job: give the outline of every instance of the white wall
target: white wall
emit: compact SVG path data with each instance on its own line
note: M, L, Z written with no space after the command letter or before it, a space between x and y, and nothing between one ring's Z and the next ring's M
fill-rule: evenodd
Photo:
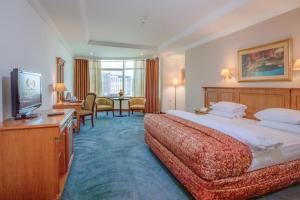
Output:
M174 53L176 54L167 55L163 56L165 55L160 56L161 72L161 111L164 112L170 109L174 109L175 105L175 97L174 95L175 91L174 87L172 83L173 78L180 78L180 70L184 68L185 68L185 54L183 53ZM178 110L185 110L185 87L186 86L182 85L177 87L177 91L176 106Z
M53 92L49 89L49 85L55 83L56 75L56 57L62 57L66 62L66 75L67 88L72 88L72 73L73 62L71 54L67 51L47 24L37 14L34 9L30 6L26 0L2 0L0 3L0 25L1 29L0 34L0 53L1 57L0 62L0 92L1 96L0 101L0 121L11 116L10 77L11 70L15 67L21 67L26 70L42 74L42 80L43 104L41 109L47 109L51 108L55 97Z
M186 105L188 111L193 111L195 108L203 106L204 100L202 86L234 86L265 87L300 87L300 72L294 71L293 81L287 82L269 82L247 83L237 83L237 50L242 49L291 37L293 38L294 46L293 51L294 59L300 58L300 28L299 24L300 14L300 9L297 9L276 17L266 21L232 34L200 46L190 49L186 51L186 75L187 79L186 90ZM235 77L229 81L224 81L220 76L220 70L225 67L233 68Z

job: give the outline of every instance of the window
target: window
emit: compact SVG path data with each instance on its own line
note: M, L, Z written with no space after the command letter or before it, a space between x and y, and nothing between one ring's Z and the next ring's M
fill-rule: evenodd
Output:
M91 91L95 92L99 96L118 96L119 91L122 89L124 90L125 96L144 96L145 79L145 75L144 71L145 61L141 60L103 60L99 61L90 61L90 85Z

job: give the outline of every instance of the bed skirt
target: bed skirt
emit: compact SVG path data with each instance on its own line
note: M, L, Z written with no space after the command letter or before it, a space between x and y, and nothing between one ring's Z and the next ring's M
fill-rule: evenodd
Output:
M224 178L216 180L210 180L204 179L195 173L188 167L176 156L168 149L164 146L149 132L145 129L145 141L154 153L183 185L196 199L203 200L239 200L260 196L265 194L288 186L300 181L300 160L297 160L281 164L250 172L246 172L241 175L233 177Z

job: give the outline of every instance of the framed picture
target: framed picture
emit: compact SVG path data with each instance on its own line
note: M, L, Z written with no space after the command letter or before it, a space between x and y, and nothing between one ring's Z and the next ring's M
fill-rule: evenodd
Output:
M254 47L253 48L243 49L238 51L238 74L239 82L267 81L287 81L291 80L292 74L292 39L288 39L279 41L272 43Z

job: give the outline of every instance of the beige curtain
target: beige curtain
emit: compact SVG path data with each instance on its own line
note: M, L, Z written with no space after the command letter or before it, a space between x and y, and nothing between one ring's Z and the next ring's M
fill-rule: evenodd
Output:
M146 60L146 90L145 94L146 100L146 112L151 113L160 113L159 94L159 59L157 58L155 59L150 59Z
M74 95L80 100L84 100L87 95L89 91L90 82L89 77L89 64L88 60L80 59L75 59L74 74Z
M139 61L135 61L134 72L133 86L134 96L140 97L144 97L145 95L145 61L141 61L143 60Z
M102 94L102 88L101 71L101 62L100 60L98 61L90 61L89 69L90 79L90 91L96 94L97 96L101 96Z

